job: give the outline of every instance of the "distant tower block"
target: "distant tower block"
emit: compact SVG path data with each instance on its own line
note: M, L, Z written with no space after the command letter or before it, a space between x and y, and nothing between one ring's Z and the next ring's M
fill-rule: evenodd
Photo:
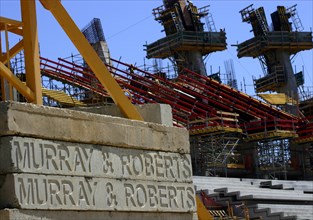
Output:
M92 46L97 53L98 55L105 64L111 64L110 58L110 54L108 46L106 41L104 35L100 19L96 18L94 18L88 25L81 30L84 35L88 41Z
M271 91L279 93L283 93L295 101L292 103L298 103L298 95L297 84L292 67L290 56L295 54L303 50L308 50L313 48L312 36L312 32L301 32L301 22L298 18L294 6L288 9L282 6L278 6L276 11L271 15L273 26L271 29L269 28L263 8L253 9L252 4L246 8L240 11L243 21L251 24L255 37L238 45L238 57L248 57L259 58L265 73L264 77L254 81L256 93ZM296 105L286 105L286 110L293 114L297 114L297 109ZM292 30L292 23L288 20L292 18L295 31Z
M191 1L179 0L163 0L163 5L157 8L153 9L154 18L163 25L166 37L148 45L147 46L147 58L161 58L163 59L168 58L175 63L179 74L183 68L187 68L202 75L206 75L206 69L203 60L203 56L216 51L221 51L226 49L226 35L224 31L216 32L214 23L211 15L209 12L209 5L198 9ZM208 26L209 32L204 31L204 24L200 20L204 18Z
M111 59L109 50L107 42L106 42L103 30L100 19L98 18L93 18L81 31L90 44L94 49L103 63L111 65ZM103 101L102 97L98 96L98 94L85 91L85 102L91 102L95 103ZM83 76L89 79L87 80L91 80L91 86L93 86L97 84L97 80L92 79L87 76ZM87 63L84 64L87 65Z

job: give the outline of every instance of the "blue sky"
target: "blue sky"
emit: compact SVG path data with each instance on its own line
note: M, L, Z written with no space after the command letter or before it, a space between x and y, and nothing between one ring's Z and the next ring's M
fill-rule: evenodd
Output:
M101 19L102 24L105 36L109 46L112 58L121 59L125 62L142 65L145 57L144 44L151 43L165 35L160 24L154 20L152 13L152 9L162 5L162 0L100 0L96 1L88 0L61 0L64 6L77 24L79 28L83 28L92 19L96 17ZM222 72L225 72L224 65L225 60L233 59L239 87L241 89L240 83L245 79L247 85L246 89L249 94L253 94L252 76L258 78L263 75L258 59L246 58L237 59L236 48L230 45L240 43L253 37L250 24L242 23L239 11L251 4L256 8L263 6L266 12L268 21L270 24L270 14L275 11L278 5L289 7L297 4L297 9L305 31L312 31L313 23L313 1L309 0L295 1L278 1L262 0L258 1L216 0L207 1L201 0L193 0L193 3L198 7L209 5L217 29L225 28L227 36L227 50L220 52L212 53L206 60L208 71L212 68L213 72L217 72L220 66ZM41 55L50 59L56 59L59 57L67 57L73 54L77 54L77 51L49 12L44 9L38 1L37 7L39 36ZM313 50L300 52L293 60L293 66L296 66L298 72L304 65L305 79L305 86L313 86ZM20 12L19 1L15 0L0 0L0 16L8 17L14 19L20 20ZM19 39L12 36L11 46ZM164 67L167 61L163 61Z

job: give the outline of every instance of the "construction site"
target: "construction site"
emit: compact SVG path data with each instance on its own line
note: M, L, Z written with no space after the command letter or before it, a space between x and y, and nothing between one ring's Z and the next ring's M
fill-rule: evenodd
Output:
M261 65L257 72L264 72L263 77L253 79L254 97L240 90L234 75L234 64L232 60L225 61L226 76L208 70L204 59L213 53L225 51L229 45L226 29L216 29L210 9L214 4L199 8L189 0L160 0L161 6L151 9L154 20L158 23L164 37L143 46L147 59L156 65L151 68L145 65L124 62L121 58L112 58L100 18L94 18L84 28L79 28L60 1L40 0L20 0L22 21L0 16L0 219L52 219L191 219L228 219L313 220L313 85L305 87L304 70L295 72L291 60L300 52L313 50L312 29L307 32L303 26L296 5L288 6L277 5L270 18L266 18L266 8L249 5L238 12L243 23L251 28L252 38L236 43L237 59L258 59ZM50 12L80 53L63 58L53 59L41 55L37 32L36 5L43 7ZM11 35L18 35L21 39L12 47ZM171 65L164 68L157 65L162 60L168 60ZM160 32L151 28L150 32Z

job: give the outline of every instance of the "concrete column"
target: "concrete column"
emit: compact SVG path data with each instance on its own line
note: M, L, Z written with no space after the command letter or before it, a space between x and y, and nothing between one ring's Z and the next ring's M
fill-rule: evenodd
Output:
M276 53L276 57L278 61L283 67L284 68L285 76L287 80L285 84L279 88L278 87L278 92L280 93L284 93L288 96L292 98L296 101L298 102L299 99L297 86L292 67L290 59L290 55L287 51L277 50ZM286 111L292 114L298 115L298 106L296 105L287 105L286 107Z
M176 61L178 68L180 65L178 64L182 64L185 65L181 68L186 68L188 69L204 76L206 76L206 70L201 53L197 51L187 51L189 52L184 52L182 56L178 56L177 60ZM182 58L183 56L184 61L182 62L180 61Z

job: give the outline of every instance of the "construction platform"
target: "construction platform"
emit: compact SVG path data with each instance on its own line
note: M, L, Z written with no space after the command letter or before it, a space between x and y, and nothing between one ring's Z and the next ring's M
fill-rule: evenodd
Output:
M239 44L237 49L239 58L244 57L251 57L255 58L264 54L270 50L277 49L286 50L290 52L290 54L295 54L300 51L304 50L308 50L313 48L312 36L312 32L300 32L274 31L272 32L267 32L266 36L256 36L251 39Z
M146 49L147 53L147 58L163 58L161 59L168 58L173 52L190 51L199 51L203 55L205 55L212 52L221 51L226 49L226 32L200 32L182 31L165 37L155 42L148 45Z

